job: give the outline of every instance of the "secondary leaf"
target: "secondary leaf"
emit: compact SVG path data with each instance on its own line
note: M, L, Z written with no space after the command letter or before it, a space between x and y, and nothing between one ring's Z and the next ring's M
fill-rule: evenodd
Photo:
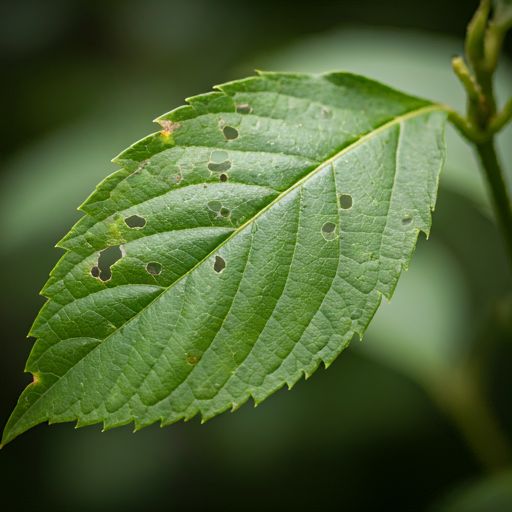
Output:
M29 333L37 338L25 369L34 374L34 382L25 389L4 431L3 444L40 422L78 421L79 426L103 421L106 429L134 421L137 429L159 420L163 425L201 413L205 420L227 409L235 409L252 396L257 404L284 384L291 386L303 375L309 376L323 360L327 367L358 333L361 337L384 295L390 298L402 269L408 265L420 229L428 234L444 152L443 132L446 114L442 107L401 93L365 78L341 72L318 76L264 73L259 76L226 84L157 119L164 129L138 142L115 159L123 168L104 180L80 208L86 214L58 245L66 250L42 292L48 299Z

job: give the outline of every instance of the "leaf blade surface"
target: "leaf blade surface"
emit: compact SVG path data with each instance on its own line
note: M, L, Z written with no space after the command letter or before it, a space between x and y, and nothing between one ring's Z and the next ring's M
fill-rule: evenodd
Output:
M87 214L58 245L68 250L52 273L42 293L49 298L30 332L37 338L26 368L35 375L34 382L24 391L4 433L4 444L37 423L78 420L79 425L101 422L108 428L135 421L137 429L159 420L164 424L201 413L204 419L244 403L251 395L258 403L284 384L293 385L303 374L310 375L320 363L330 364L357 332L361 337L384 295L390 298L403 267L408 265L420 229L428 234L444 152L443 128L447 113L441 107L400 93L362 77L341 73L317 76L266 73L219 87L219 91L189 99L189 104L159 118L163 130L135 144L114 160L123 168L102 182L81 208ZM103 250L119 245L122 256L112 267L109 281L96 274ZM144 221L142 227L131 228L125 220L135 216ZM350 195L350 208L341 200Z

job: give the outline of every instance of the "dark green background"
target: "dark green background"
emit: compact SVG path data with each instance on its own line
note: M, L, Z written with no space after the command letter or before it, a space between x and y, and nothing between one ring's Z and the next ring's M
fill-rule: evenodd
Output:
M353 511L425 511L458 486L485 474L456 427L433 403L417 383L350 348L326 371L321 368L307 383L300 380L292 392L282 389L256 409L247 404L234 414L227 413L201 426L198 418L161 429L155 425L133 435L131 425L101 434L101 425L75 430L73 424L39 425L0 451L0 506L5 510L101 510L178 509L270 510L337 509ZM210 90L213 85L252 73L249 65L284 46L338 27L365 25L407 28L460 37L478 2L465 0L256 1L200 0L176 1L153 0L125 1L20 0L0 3L1 122L0 153L0 188L13 178L18 156L31 151L34 169L23 180L47 180L38 173L38 149L49 151L46 141L56 133L68 133L71 146L95 150L95 137L106 138L106 162L134 141L155 130L150 120L182 104L184 98ZM511 283L496 228L474 203L455 191L441 189L434 219L433 240L449 250L467 281L471 311L467 319L469 337L492 337L493 342L480 348L488 394L501 424L512 437L512 386L510 372L512 355L508 317L500 312L506 306ZM0 423L4 425L22 390L32 379L22 371L33 341L24 339L44 299L38 295L61 252L53 247L79 217L78 202L55 223L39 225L29 238L12 232L0 233L0 324L1 328L0 375ZM56 204L66 199L66 183L55 182ZM98 180L76 176L88 186L81 191L84 200ZM74 134L81 120L89 125L84 138ZM74 154L70 149L68 178L73 180ZM429 251L422 234L418 251ZM512 39L508 37L505 51L512 56ZM20 219L2 219L6 226ZM106 165L105 175L116 169Z

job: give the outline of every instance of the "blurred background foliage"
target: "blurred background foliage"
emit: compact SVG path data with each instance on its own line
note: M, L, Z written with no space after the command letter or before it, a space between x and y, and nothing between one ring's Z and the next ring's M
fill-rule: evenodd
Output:
M236 414L225 413L201 426L198 418L161 429L156 424L133 435L131 425L103 433L99 425L76 430L72 424L35 427L0 452L0 504L4 510L123 510L221 507L225 510L296 510L335 507L356 512L380 510L407 511L499 512L512 511L512 472L508 469L512 431L512 280L481 177L470 148L447 127L448 153L429 241L421 234L409 271L402 276L391 304L383 303L362 342L357 339L326 372L321 367L307 383L300 380L291 393L284 388L255 409L246 403ZM342 70L363 74L408 92L464 109L464 93L450 69L451 56L462 53L465 26L479 2L464 0L317 0L314 4L288 1L174 0L19 0L0 2L1 119L0 156L1 390L0 417L4 425L21 391L32 379L22 371L33 341L24 339L44 299L37 295L61 253L53 246L82 215L75 209L104 177L117 168L109 160L130 144L155 130L149 121L183 103L184 98L210 90L213 85L252 74L254 69L306 72ZM508 37L497 86L502 103L512 91L512 39ZM500 153L512 185L512 130L511 126L498 137Z

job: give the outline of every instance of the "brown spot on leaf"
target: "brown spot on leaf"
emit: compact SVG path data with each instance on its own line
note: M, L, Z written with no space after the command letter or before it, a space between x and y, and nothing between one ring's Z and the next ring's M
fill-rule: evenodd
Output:
M169 120L159 120L158 122L163 128L164 129L160 132L167 136L171 134L172 134L172 132L180 127L180 123L176 123Z

